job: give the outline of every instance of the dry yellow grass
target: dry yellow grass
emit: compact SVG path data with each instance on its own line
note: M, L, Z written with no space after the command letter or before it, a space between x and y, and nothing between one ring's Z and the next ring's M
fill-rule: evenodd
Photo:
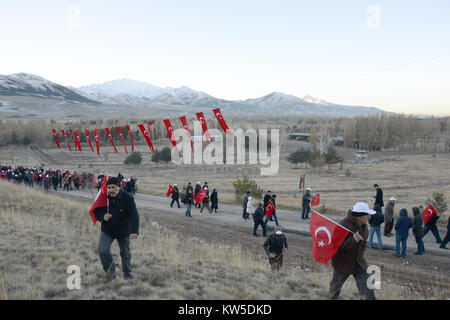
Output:
M96 250L100 227L92 225L88 212L91 203L80 203L8 183L0 180L1 189L0 202L0 299L325 299L328 291L331 274L330 266L320 268L318 273L296 267L287 267L273 276L265 258L248 252L239 246L227 244L212 244L196 238L186 239L162 226L141 214L141 236L132 243L132 268L136 279L128 283L120 276L110 284L102 284L104 274ZM67 276L66 270L69 265L78 265L81 270L81 290L69 290L66 286ZM377 296L387 299L409 298L410 294L405 288L386 284ZM354 281L350 280L344 287L342 294L343 299L359 299ZM120 266L117 244L113 244L112 250L116 263Z

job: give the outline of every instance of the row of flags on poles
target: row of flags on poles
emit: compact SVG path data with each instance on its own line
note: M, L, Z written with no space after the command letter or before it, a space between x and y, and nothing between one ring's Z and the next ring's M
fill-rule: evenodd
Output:
M70 133L73 139L73 144L76 150L82 152L81 141L81 133L78 129L74 132L71 128L67 132L61 128L61 132L67 143L69 151L72 152L72 148L69 139L68 134ZM138 124L138 128L144 137L152 153L156 151L151 140L152 136L150 128L154 121L149 121L146 128L144 124ZM215 116L225 133L231 136L232 135L231 131L227 125L219 108L217 108L212 110ZM176 152L178 152L174 133L173 132L173 127L170 119L162 119L165 126L172 144ZM211 141L212 139L209 133L203 112L196 113L197 118L200 122L207 141ZM97 154L100 155L100 149L99 136L100 132L98 128L94 128L94 140ZM191 145L193 151L193 145L186 117L185 115L179 118L188 135ZM111 132L111 128L104 128L114 149L115 154L119 152L113 140ZM95 153L90 134L90 130L86 129L85 128L84 133L89 144L91 151ZM120 127L116 126L115 128L120 136L124 147L125 153L128 154L128 151L122 131ZM134 152L134 147L133 138L130 126L126 124L126 128L129 134L131 142L131 152ZM60 143L57 138L57 134L56 129L52 129L55 142L58 148L61 149Z

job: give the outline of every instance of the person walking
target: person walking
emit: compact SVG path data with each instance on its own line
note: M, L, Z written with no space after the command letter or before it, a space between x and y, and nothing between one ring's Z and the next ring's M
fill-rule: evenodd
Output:
M191 189L188 189L185 200L186 204L186 214L185 212L186 217L192 217L191 214L191 208L194 200L193 199L193 193Z
M420 255L424 253L425 251L423 240L423 218L421 214L420 210L417 206L412 208L413 214L413 226L412 228L418 248L416 252L415 251L415 255Z
M373 248L372 243L373 245L373 239L375 232L377 235L377 240L378 238L377 244L379 249L382 249L381 227L380 226L384 221L384 217L381 211L381 207L377 203L374 207L374 208L376 212L374 215L370 215L369 220L370 229L368 245L369 248Z
M432 218L425 224L423 232L424 232L423 238L430 230L434 236L436 240L436 243L442 243L442 241L436 224L439 218L440 218L437 214L437 213L432 216Z
M248 197L246 213L248 215L253 215L255 211L256 207L255 209L255 203L254 199L250 196Z
M171 195L172 199L170 206L172 208L175 201L177 204L178 208L181 208L179 200L179 190L176 183L173 187L174 189L174 190Z
M409 234L409 229L412 228L412 219L408 215L407 209L402 208L399 213L400 216L395 225L396 235L396 247L395 251L394 256L400 257L400 244L402 248L401 253L401 257L406 258L407 243L407 239Z
M259 226L260 224L263 230L263 236L266 236L267 233L266 226L263 220L265 213L263 209L263 204L259 202L258 207L253 214L254 225L253 234L255 236L257 236L257 230Z
M269 202L272 198L272 192L269 190L268 190L266 195L264 196L264 200L263 204L264 208L264 213L266 213L268 204ZM274 218L270 217L270 221L273 221L273 219Z
M243 214L242 219L246 220L249 219L249 214L247 212L247 205L250 194L250 191L247 191L243 199L242 207L243 209Z
M108 201L109 205L106 207L99 207L94 210L94 214L97 220L101 222L101 232L98 244L98 250L103 269L107 273L104 283L107 283L116 278L115 271L115 264L110 251L110 247L114 240L117 240L120 248L120 254L122 262L122 269L125 279L133 279L131 272L131 263L130 240L136 239L139 234L139 215L133 197L129 194L121 190L120 185L120 181L115 177L110 177L107 182Z
M276 209L276 197L278 197L274 194L271 199L271 201L274 207L274 209L270 217L266 217L266 218L264 222L267 226L269 219L273 217L275 220L276 227L277 226L279 226L279 223L277 218Z
M446 247L446 246L450 240L450 217L449 215L447 226L447 231L446 235L443 240L440 246L441 249L449 249L447 248Z
M194 193L195 195L194 200L197 198L198 194L202 188L201 186L201 182L199 181L198 181L195 187ZM202 203L198 203L195 201L195 206L196 208L200 208L201 204Z
M269 262L273 271L278 271L283 265L283 257L287 252L288 246L287 239L281 230L281 227L277 226L275 233L270 235L265 241L263 245L265 251L269 258Z
M374 188L376 189L375 201L374 205L377 204L381 205L380 206L380 208L384 207L383 196L383 192L379 185L378 184L374 184Z
M200 213L202 213L203 209L206 207L211 215L212 213L212 211L210 205L210 199L208 187L204 187L203 189L206 193L206 195L204 199L202 200L201 205Z
M338 223L351 231L340 245L336 253L332 258L333 275L330 286L328 297L333 300L339 297L342 286L350 275L354 277L360 295L368 300L376 300L374 290L367 287L367 282L369 275L367 272L368 264L365 258L366 243L369 233L367 223L370 215L374 215L376 212L370 209L367 203L359 202L354 205L352 209L348 212L347 217Z
M210 198L211 200L211 211L215 211L213 212L217 213L218 205L218 196L216 188L214 188Z
M304 193L302 199L302 217L300 218L304 219L302 220L309 219L309 214L311 210L310 206L311 198L311 188L308 187Z
M390 197L389 201L385 209L384 222L384 236L389 237L393 236L392 231L394 224L394 208L396 200L394 197Z

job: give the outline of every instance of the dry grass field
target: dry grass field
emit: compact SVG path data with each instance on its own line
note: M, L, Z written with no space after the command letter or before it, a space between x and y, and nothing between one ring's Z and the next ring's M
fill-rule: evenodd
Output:
M129 283L120 276L110 284L103 284L104 274L96 250L100 227L93 225L88 213L90 203L83 203L0 181L2 191L0 198L0 299L326 299L331 275L331 267L318 265L312 270L291 262L280 272L273 275L264 256L253 252L237 243L220 243L194 237L188 238L163 226L151 218L151 213L141 211L141 236L132 243L132 268L136 278ZM387 281L376 295L383 299L399 299L424 298L415 292ZM66 272L69 265L79 265L81 272L81 290L70 290L65 286L69 276ZM342 299L359 299L354 280L348 280L341 295ZM113 244L112 253L120 269L120 261L117 245ZM430 298L443 298L438 295Z

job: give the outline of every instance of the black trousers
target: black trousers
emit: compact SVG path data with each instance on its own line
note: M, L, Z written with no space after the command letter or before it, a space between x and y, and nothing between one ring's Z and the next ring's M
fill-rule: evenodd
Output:
M122 264L122 270L124 274L131 274L131 263L130 240L130 236L121 239L117 239L111 237L103 231L100 235L98 246L98 250L100 258L104 271L110 274L115 274L115 264L112 256L110 250L111 245L115 239L117 241L120 248L120 253Z
M263 230L263 236L266 236L267 232L266 227L266 225L262 219L259 220L254 220L254 225L253 234L256 235L257 235L257 228L258 228L260 224Z
M357 287L360 295L367 300L375 300L374 290L368 288L367 283L367 279L369 278L369 274L359 265L357 271L353 276L356 282ZM345 282L350 275L343 273L334 270L333 277L330 284L329 297L330 299L334 300L338 298L342 287Z
M175 201L176 203L177 201L178 208L180 208L180 203L178 198L174 198L176 199L172 199L172 201L170 205L170 207L172 207Z

